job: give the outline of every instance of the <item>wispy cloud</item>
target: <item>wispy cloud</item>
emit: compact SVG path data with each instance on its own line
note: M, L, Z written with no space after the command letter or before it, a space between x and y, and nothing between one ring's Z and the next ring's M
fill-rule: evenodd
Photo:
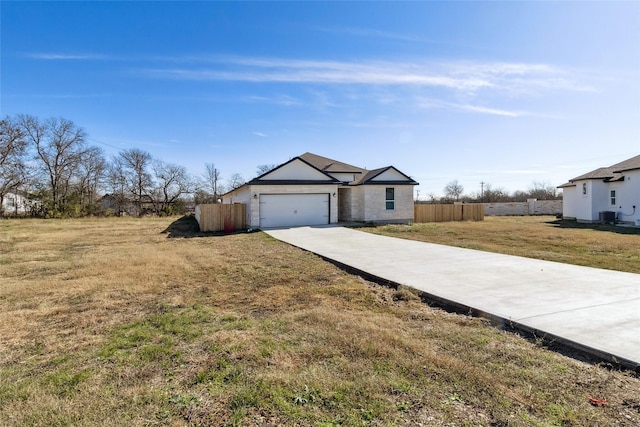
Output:
M249 101L265 103L283 106L288 106L299 105L300 101L296 98L285 94L270 97L260 96L252 96L248 97Z
M253 132L252 133L252 134L257 136L260 137L267 137L267 134L266 134L259 132L255 131Z
M47 53L26 53L25 56L32 59L41 60L48 60L52 61L67 60L83 61L92 60L106 61L111 60L123 60L126 58L109 55L97 54L71 53L62 53L51 52Z
M258 83L295 83L345 85L365 85L442 88L474 95L481 91L490 91L513 97L536 96L548 91L596 91L593 87L583 81L588 79L586 71L564 69L554 65L539 63L460 61L427 62L418 60L388 61L373 60L351 61L340 61L197 54L190 54L171 56L151 56L121 57L105 54L43 52L26 54L29 58L41 60L92 61L118 61L146 65L132 69L135 74L153 78L198 81L228 81ZM519 115L519 113L471 106L465 106L468 111L509 116ZM283 105L294 105L298 100L283 98L270 100ZM369 30L351 30L366 33L376 33L380 36L393 37L397 35Z
M466 111L485 114L502 116L513 117L518 117L526 114L522 112L504 110L466 104L464 105L450 104L455 108Z
M453 103L436 99L428 98L421 98L416 101L416 103L419 108L430 109L442 109L455 110L474 113L485 114L509 117L518 117L527 115L527 116L532 114L522 111L513 111L476 105Z
M277 59L272 60L256 58L235 58L215 68L151 68L140 71L150 77L206 81L229 81L295 83L354 84L385 85L407 85L441 87L459 90L476 90L494 85L489 81L471 76L455 76L413 64L402 64L383 62L359 63L327 61L312 61Z
M544 90L593 91L592 87L577 82L577 73L571 73L558 67L545 64L507 63L501 62L465 62L375 61L324 61L276 58L244 57L189 56L189 60L201 62L200 66L182 67L150 67L136 71L149 77L184 80L205 81L233 81L259 83L304 83L378 85L428 87L442 88L471 93L483 90L499 91L514 96L536 94Z

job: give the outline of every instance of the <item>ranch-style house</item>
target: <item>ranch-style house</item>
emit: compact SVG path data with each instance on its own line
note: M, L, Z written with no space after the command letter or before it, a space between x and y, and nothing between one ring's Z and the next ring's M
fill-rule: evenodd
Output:
M413 187L419 184L395 167L390 166L369 170L307 152L280 165L222 196L222 203L244 203L247 207L247 225L252 228L282 227L308 225L320 225L341 222L408 223L414 220Z

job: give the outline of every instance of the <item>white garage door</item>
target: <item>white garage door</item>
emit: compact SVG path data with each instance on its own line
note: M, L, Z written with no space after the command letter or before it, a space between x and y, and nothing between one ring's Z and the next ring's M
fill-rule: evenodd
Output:
M262 194L260 197L260 227L266 227L296 226L307 225L320 225L329 223L329 194Z

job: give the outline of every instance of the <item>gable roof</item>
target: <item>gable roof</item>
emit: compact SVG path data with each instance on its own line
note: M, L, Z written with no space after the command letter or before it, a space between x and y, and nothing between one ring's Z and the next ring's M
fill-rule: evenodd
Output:
M368 183L375 184L396 184L400 183L396 180L373 180L377 177L383 174L388 171L394 171L405 178L406 182L403 181L402 184L413 185L418 185L418 183L394 167L392 166L385 167L369 171L363 176L358 179L351 184L354 185L360 185Z
M369 170L308 152L306 152L297 158L303 159L317 168L327 173L344 173L357 174L354 180L346 185L380 184L394 184L419 185L412 179L391 165L373 170ZM374 178L389 170L393 170L398 174L405 178L406 181L389 180L387 181L381 180L377 181L373 181Z
M262 184L277 185L323 184L340 184L349 186L371 184L386 185L418 185L418 183L394 167L389 166L369 171L369 170L308 152L293 158L288 161L280 165L245 183L239 187L231 190L222 196L231 193L249 185L258 185ZM310 179L267 179L267 176L279 170L296 161L300 161L327 178L320 180ZM378 176L390 170L405 178L404 180L373 180ZM343 182L330 174L345 173L354 174L355 180L351 182Z
M618 173L631 170L635 170L640 169L640 155L633 157L610 167L615 172L613 173Z
M363 174L369 171L365 169L328 158L324 157L308 152L306 152L298 157L301 159L312 165L323 172L344 173L356 173Z
M608 167L602 167L589 172L569 180L569 182L573 182L581 180L596 179L601 179L610 182L617 181L624 178L622 172L633 170L640 169L640 155L639 155Z
M314 183L340 182L338 180L301 157L294 157L288 161L264 173L248 182L248 184L254 184L263 183L267 181L271 184L293 182L300 183L301 180L291 179L287 179L283 180L279 179L275 180L271 179L264 179L269 175L282 169L295 162L300 162L306 165L312 170L325 177L325 180L313 180Z

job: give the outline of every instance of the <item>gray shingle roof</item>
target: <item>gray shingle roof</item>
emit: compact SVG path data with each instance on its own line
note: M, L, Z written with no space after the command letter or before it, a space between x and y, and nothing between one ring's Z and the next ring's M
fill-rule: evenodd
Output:
M304 160L321 171L337 173L355 173L364 174L368 171L366 169L344 163L339 161L324 157L308 152L307 152L297 157Z
M640 154L610 167L615 173L622 172L632 170L640 169Z
M569 182L573 182L581 180L594 179L602 179L608 181L616 181L623 178L622 172L631 170L640 169L640 155L639 155L608 167L602 167L589 172L569 180Z

